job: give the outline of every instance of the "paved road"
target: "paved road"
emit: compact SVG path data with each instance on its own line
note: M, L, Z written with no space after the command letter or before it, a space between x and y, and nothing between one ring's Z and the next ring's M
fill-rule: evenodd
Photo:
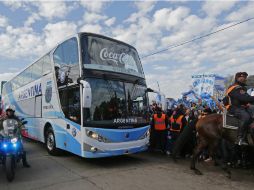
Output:
M137 189L146 190L181 190L185 189L210 190L218 189L229 190L235 190L244 189L249 190L254 188L254 171L250 171L234 170L232 180L226 178L220 169L208 164L200 164L199 168L204 172L204 176L195 176L189 169L189 161L183 160L176 164L169 158L158 153L145 153L119 157L96 159L83 159L74 155L66 153L58 157L49 156L45 150L42 144L34 142L26 141L25 145L28 152L28 159L33 168L27 169L20 166L17 168L16 177L12 183L8 183L2 170L0 170L0 190L33 190L37 189L48 190L102 190L133 190Z

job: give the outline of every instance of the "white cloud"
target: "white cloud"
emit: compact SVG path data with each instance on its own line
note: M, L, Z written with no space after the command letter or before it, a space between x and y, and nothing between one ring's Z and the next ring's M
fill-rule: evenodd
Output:
M231 13L227 16L227 20L230 21L238 21L246 19L251 18L253 17L254 7L254 2L252 1L251 1L246 4L246 5L242 7L238 10Z
M166 27L167 29L167 23L171 21L168 19L170 14L172 10L171 8L163 8L161 9L156 11L154 15L153 14L154 20L154 22L157 27L162 28L160 27L164 28Z
M6 81L10 80L13 76L15 76L16 73L1 73L0 76L0 80L1 78L0 83L2 81Z
M92 12L100 13L106 4L110 3L108 2L95 0L93 1L80 1L80 4L89 11Z
M83 17L83 18L85 22L86 23L90 24L93 23L97 23L101 21L102 20L108 19L107 18L107 16L101 15L96 13L86 12Z
M0 39L1 43L0 50L0 55L3 56L4 56L4 55L7 50L7 49L11 48L11 44L13 44L14 40L9 35L5 34L1 33L3 34L0 34Z
M25 2L13 0L9 0L7 1L2 1L2 3L11 8L13 11L22 7L25 7Z
M30 55L31 55L31 49L33 49L33 53L36 53L37 49L37 46L40 41L40 37L35 34L31 28L23 27L19 28L15 28L9 25L6 29L6 33L4 33L0 34L0 39L1 43L0 50L0 55L3 57L12 58L12 59L20 57L24 57Z
M108 26L108 27L115 23L115 18L113 17L109 19L108 20L108 16L104 15L102 12L103 8L107 5L109 4L109 2L101 1L81 1L80 4L86 9L83 15L83 17L81 21L80 19L77 23L80 29L79 30L79 31L84 32L90 32L99 33L103 32L104 34L108 32L108 29L105 27ZM104 29L102 32L102 26L104 23Z
M179 7L173 10L168 8L164 8L156 11L154 15L153 14L154 19L153 24L154 22L154 25L162 29L166 29L169 30L175 27L179 26L183 27L182 23L184 19L188 16L190 11L188 8L184 7Z
M61 1L35 1L31 3L36 6L38 9L38 15L41 15L39 16L52 20L50 19L57 18L62 18L68 14L73 8L73 6L67 6L67 4L65 2Z
M123 22L131 22L129 23L135 22L140 18L144 17L147 14L151 11L152 11L156 3L155 1L138 1L140 2L135 2L135 6L137 7L138 11L130 15L130 17Z
M105 21L105 25L110 26L111 26L115 23L116 19L116 17L111 17L113 18L108 19Z
M156 65L155 65L152 67L156 70L164 70L169 69L168 66Z
M206 34L210 33L215 25L216 25L216 21L213 19L209 17L204 19L202 19L195 15L190 15L180 22L179 23L179 24L174 27L175 29L174 33L170 33L169 35L162 38L161 41L163 46L169 46L181 43L192 39L193 38Z
M44 28L45 40L45 44L47 48L52 48L69 36L74 34L77 33L77 25L72 22L71 22L64 21L53 24L47 24Z
M119 40L123 41L127 43L133 44L134 43L137 36L136 37L137 26L133 24L134 25L130 25L128 28L124 28L121 26L119 26L112 31L112 33L114 37L115 38Z
M8 21L7 17L0 15L0 27L6 27L8 25Z
M235 1L230 0L226 0L224 1L206 1L203 5L202 9L205 11L208 16L213 17L219 16L219 15L225 11L227 11L231 9L237 2Z
M80 32L87 32L96 33L100 34L102 29L102 27L101 26L97 24L98 25L90 24L86 24L85 26L84 24L80 30Z
M38 20L42 19L41 18L38 13L34 13L30 16L29 16L27 20L25 21L24 26L29 27Z
M139 11L142 12L147 13L153 10L154 7L156 3L156 1L136 1L135 4Z

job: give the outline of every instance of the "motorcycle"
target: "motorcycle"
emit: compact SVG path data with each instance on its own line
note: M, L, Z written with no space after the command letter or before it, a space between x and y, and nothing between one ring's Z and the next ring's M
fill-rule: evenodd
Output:
M0 132L0 164L2 164L4 169L6 173L7 181L12 182L15 176L15 169L17 165L22 159L22 157L24 153L23 148L23 144L21 138L20 130L21 126L20 125L23 125L27 123L26 121L22 121L21 124L20 124L14 119L7 119L3 121L3 128Z

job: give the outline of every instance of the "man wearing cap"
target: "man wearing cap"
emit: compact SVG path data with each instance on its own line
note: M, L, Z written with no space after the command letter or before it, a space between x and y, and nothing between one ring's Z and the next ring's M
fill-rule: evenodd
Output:
M240 145L248 145L247 138L247 134L248 128L251 123L251 115L248 109L248 105L251 103L254 103L254 97L250 96L247 92L246 83L248 74L245 72L237 72L235 76L235 83L228 88L227 93L227 94L229 98L229 105L228 109L229 113L233 114L234 115L241 121L238 130L237 138L238 138L237 144Z

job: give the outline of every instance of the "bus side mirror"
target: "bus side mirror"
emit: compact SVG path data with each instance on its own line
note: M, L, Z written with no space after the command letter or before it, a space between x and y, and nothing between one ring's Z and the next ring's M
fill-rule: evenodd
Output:
M146 91L146 93L150 92L154 92L154 90L150 88L147 88Z
M28 123L27 121L22 121L22 125L24 125Z
M78 81L80 82L81 85L82 83L83 89L83 97L82 95L83 103L83 108L90 108L91 106L92 97L90 84L86 81L82 80Z

